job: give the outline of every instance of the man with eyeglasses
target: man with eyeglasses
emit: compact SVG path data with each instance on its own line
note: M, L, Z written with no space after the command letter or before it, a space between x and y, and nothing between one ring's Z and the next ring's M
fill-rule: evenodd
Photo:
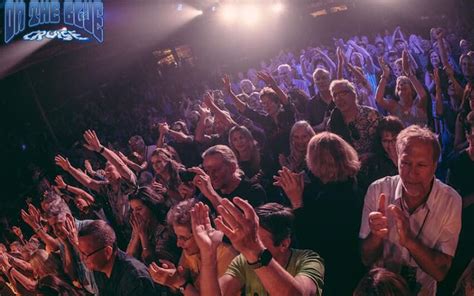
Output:
M435 178L435 173L441 149L436 136L428 129L413 125L401 131L397 138L396 147L397 151L399 175L380 179L371 184L367 192L365 199L359 236L361 240L362 261L368 266L376 266L383 267L400 274L407 280L413 295L436 295L437 283L444 279L450 268L457 246L461 225L461 213L462 205L460 196L455 190Z
M156 261L149 266L150 274L156 283L167 286L180 292L185 295L193 295L193 293L199 293L199 287L200 271L203 267L199 253L199 249L193 235L191 221L191 211L196 203L196 199L189 199L180 202L168 211L167 221L172 227L177 239L177 245L183 250L177 266L172 263L165 260L160 260L159 265ZM219 276L223 275L229 265L237 253L228 243L221 242L217 248L216 262Z
M137 295L158 295L159 290L154 284L144 264L134 258L129 256L118 248L116 244L116 238L114 230L104 221L100 220L96 220L86 225L79 230L78 235L78 247L83 261L87 268L94 271L94 275L99 292L99 295L124 296Z

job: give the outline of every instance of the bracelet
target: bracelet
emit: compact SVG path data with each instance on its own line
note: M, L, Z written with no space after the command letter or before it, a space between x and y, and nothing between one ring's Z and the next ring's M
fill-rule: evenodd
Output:
M99 149L98 153L101 154L104 152L105 148L104 146L101 146L100 151Z
M38 228L34 229L34 233L36 233L40 231L41 229L42 231L42 227L40 225Z
M68 190L68 184L66 184L65 189L67 192Z
M11 265L7 272L7 274L10 274L12 269L13 269L13 265L12 267Z

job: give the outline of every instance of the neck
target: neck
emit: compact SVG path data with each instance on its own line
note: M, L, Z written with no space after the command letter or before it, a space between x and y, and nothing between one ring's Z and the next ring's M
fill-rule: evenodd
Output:
M225 194L229 194L233 192L238 186L240 184L241 178L234 174L232 177L231 181L227 184L226 184L221 188L221 192Z
M402 104L402 106L407 107L411 107L413 103L413 99L410 95L406 94L408 95L400 96L400 101Z
M344 121L347 123L349 123L355 120L356 117L358 112L357 106L355 106L355 107L351 109L346 112L342 113L343 115Z
M431 191L432 186L434 181L434 178L430 186L430 190L426 193L421 195L415 196L408 196L404 189L403 191L403 195L402 196L408 207L408 211L410 214L414 212L417 208L426 202Z
M109 277L110 279L112 272L115 262L117 254L114 254L109 262L102 268L101 272L105 273L108 279Z
M323 101L329 104L332 100L332 97L329 89L324 89L326 90L321 90L320 92L320 96Z
M251 150L247 148L243 149L245 150L239 151L239 156L241 161L246 161L250 160L252 155L250 151Z
M168 171L166 170L164 170L161 174L160 172L160 177L166 181L168 181L170 179L170 175Z

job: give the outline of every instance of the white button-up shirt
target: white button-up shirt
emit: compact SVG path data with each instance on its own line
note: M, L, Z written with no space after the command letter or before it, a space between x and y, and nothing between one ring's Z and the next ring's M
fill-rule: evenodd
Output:
M364 240L370 233L368 217L371 212L378 211L380 194L384 193L386 197L386 209L391 203L399 207L408 218L411 232L426 246L450 256L454 256L461 227L461 219L462 203L461 198L455 190L437 179L435 179L430 193L426 202L410 214L407 210L408 206L402 198L402 183L399 175L380 179L371 184L365 197L363 212L359 237ZM388 236L383 245L383 256L376 261L375 266L384 267L395 272L399 273L403 265L416 268L416 281L422 286L418 295L436 295L436 280L420 268L407 249L399 244L399 237L397 232L396 221L394 217L388 213Z

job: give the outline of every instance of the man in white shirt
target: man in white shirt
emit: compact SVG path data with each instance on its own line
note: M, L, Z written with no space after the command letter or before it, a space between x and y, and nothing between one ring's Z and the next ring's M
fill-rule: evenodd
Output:
M413 125L402 131L397 138L397 148L399 176L387 177L374 182L368 190L365 199L360 232L362 259L367 266L382 266L400 274L405 277L415 295L436 295L436 282L443 280L449 270L456 248L461 225L461 214L462 206L461 199L455 190L435 178L436 167L440 152L440 146L436 136L428 129Z

